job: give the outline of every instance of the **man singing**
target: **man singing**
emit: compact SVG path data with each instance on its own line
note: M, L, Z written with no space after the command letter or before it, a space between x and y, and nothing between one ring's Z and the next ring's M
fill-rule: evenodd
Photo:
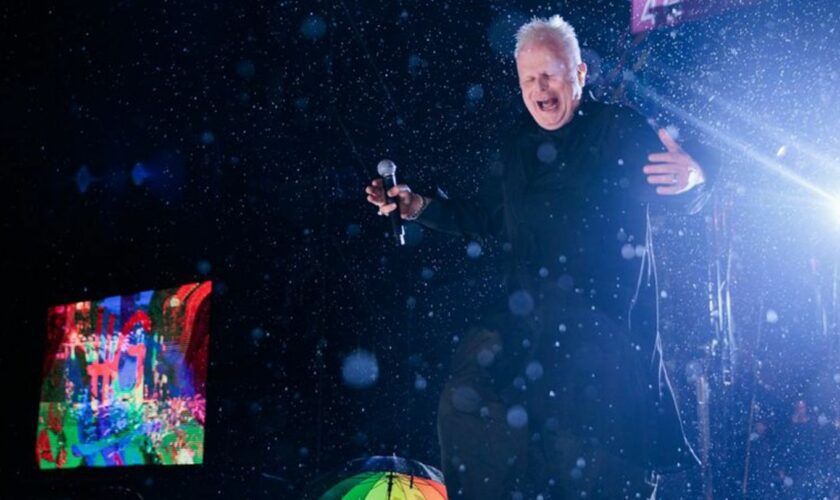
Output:
M549 498L633 498L646 494L645 470L688 464L695 458L683 435L661 357L658 334L658 285L655 264L656 233L650 222L665 213L696 213L707 196L703 169L663 128L656 135L644 119L626 107L602 105L583 92L587 72L573 28L559 16L525 23L517 32L515 56L520 89L528 114L511 129L500 154L503 168L489 176L476 199L446 199L420 195L401 185L388 192L398 203L386 203L380 179L366 188L367 198L383 215L398 209L401 217L437 231L499 241L506 257L504 298L486 307L480 321L456 349L449 380L441 396L438 419L443 466L450 498L491 499L543 496Z

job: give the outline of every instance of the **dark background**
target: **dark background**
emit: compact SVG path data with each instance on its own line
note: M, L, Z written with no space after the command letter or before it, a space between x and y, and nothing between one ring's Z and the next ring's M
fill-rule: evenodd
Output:
M733 207L731 243L736 248L734 296L741 349L735 386L712 385L718 459L711 476L718 495L742 495L748 477L747 497L837 495L840 370L837 321L837 253L840 224L813 193L760 165L784 144L791 152L779 161L825 189L840 193L840 155L835 131L840 100L838 9L834 1L767 1L633 39L629 34L630 2L342 2L155 2L13 3L2 6L2 185L5 190L3 274L7 279L5 340L0 356L6 385L3 487L11 497L79 498L92 494L174 498L196 497L297 498L313 479L358 455L395 453L438 465L434 415L452 349L468 326L469 313L489 291L483 279L495 269L495 250L486 246L478 259L467 256L466 241L409 227L409 247L396 249L361 192L383 157L392 158L415 191L470 195L491 165L498 138L521 110L512 55L514 29L534 15L563 14L576 28L590 68L590 86L623 101L719 151L717 195ZM205 462L204 466L38 472L33 454L47 306L199 280L214 280ZM370 389L354 389L341 381L342 361L357 348L375 354L380 376ZM691 338L672 336L684 358L672 367L689 389L688 360L699 358L710 373L718 368L704 350L711 338L701 331ZM773 431L748 451L750 402L761 401L760 416ZM790 426L790 414L801 399L813 412L807 427ZM818 294L830 317L821 319L813 307ZM780 321L763 321L771 307Z

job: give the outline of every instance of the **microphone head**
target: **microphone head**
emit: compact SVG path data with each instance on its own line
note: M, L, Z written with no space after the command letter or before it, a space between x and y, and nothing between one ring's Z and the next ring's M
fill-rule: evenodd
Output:
M393 176L396 170L396 166L390 159L384 159L378 163L377 170L380 176L384 177L389 176Z

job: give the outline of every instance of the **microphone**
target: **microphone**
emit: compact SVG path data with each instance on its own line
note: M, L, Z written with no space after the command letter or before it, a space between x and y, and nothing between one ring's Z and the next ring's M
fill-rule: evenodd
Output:
M385 193L386 204L397 203L397 208L390 213L389 216L391 223L392 233L398 246L405 245L405 233L400 214L399 203L399 199L388 196L387 192L392 188L397 185L395 174L396 166L391 160L384 159L377 165L377 170L383 181L383 186Z

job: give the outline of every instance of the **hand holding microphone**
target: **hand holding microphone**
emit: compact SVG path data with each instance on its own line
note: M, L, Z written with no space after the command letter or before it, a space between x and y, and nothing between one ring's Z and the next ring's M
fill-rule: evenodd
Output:
M401 220L415 220L431 200L412 192L407 185L397 183L395 175L396 167L392 161L386 159L379 163L377 169L382 178L373 180L365 190L368 202L379 207L378 214L391 217L393 235L400 245L404 244L404 233Z

